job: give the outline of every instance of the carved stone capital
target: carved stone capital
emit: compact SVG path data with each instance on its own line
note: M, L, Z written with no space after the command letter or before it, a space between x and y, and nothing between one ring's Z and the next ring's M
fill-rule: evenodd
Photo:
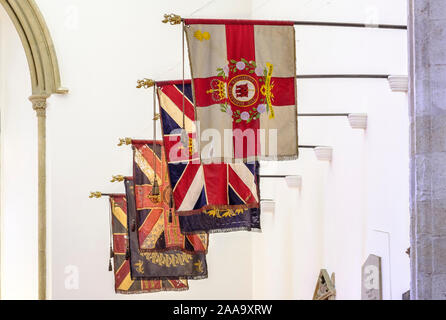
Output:
M43 117L46 115L47 101L47 97L48 99L49 95L34 95L30 97L29 98L29 99L32 103L33 108L36 112L38 117Z

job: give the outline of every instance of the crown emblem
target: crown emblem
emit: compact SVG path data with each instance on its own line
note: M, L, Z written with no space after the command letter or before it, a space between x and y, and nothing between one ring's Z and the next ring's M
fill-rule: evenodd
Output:
M227 97L226 83L222 81L217 79L213 79L210 84L211 88L211 89L206 91L207 94L211 94L214 101L221 101L226 99Z

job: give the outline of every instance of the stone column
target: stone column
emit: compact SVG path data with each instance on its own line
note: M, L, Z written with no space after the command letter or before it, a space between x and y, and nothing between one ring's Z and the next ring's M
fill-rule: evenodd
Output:
M408 0L408 7L409 17L408 21L409 41L409 90L411 133L411 191L411 249L410 253L411 261L411 299L446 299L446 2L435 0Z
M46 109L47 105L46 101L49 96L47 95L32 95L29 99L32 103L33 108L36 112L38 124L38 296L39 300L46 300Z

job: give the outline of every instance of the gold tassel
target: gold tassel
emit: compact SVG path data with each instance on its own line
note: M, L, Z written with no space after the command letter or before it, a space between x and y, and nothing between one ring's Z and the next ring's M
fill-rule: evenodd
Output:
M157 203L159 203L161 200L159 186L158 181L155 174L154 181L151 193L148 197L150 198L152 202Z

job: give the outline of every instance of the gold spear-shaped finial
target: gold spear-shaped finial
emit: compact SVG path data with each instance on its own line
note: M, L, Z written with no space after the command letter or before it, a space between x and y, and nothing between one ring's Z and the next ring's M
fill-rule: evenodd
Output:
M164 20L161 21L164 23L171 23L169 24L174 25L181 24L182 20L182 19L179 15L171 14L164 14Z
M132 139L130 138L120 138L119 141L118 146L129 145L133 144L132 143Z
M102 193L100 192L90 192L90 194L89 198L100 198L102 197Z
M155 81L151 79L145 78L141 80L137 80L137 84L136 88L143 88L147 89L154 86L155 85Z
M126 178L122 175L114 175L110 181L110 182L114 183L112 182L123 182L125 179Z

